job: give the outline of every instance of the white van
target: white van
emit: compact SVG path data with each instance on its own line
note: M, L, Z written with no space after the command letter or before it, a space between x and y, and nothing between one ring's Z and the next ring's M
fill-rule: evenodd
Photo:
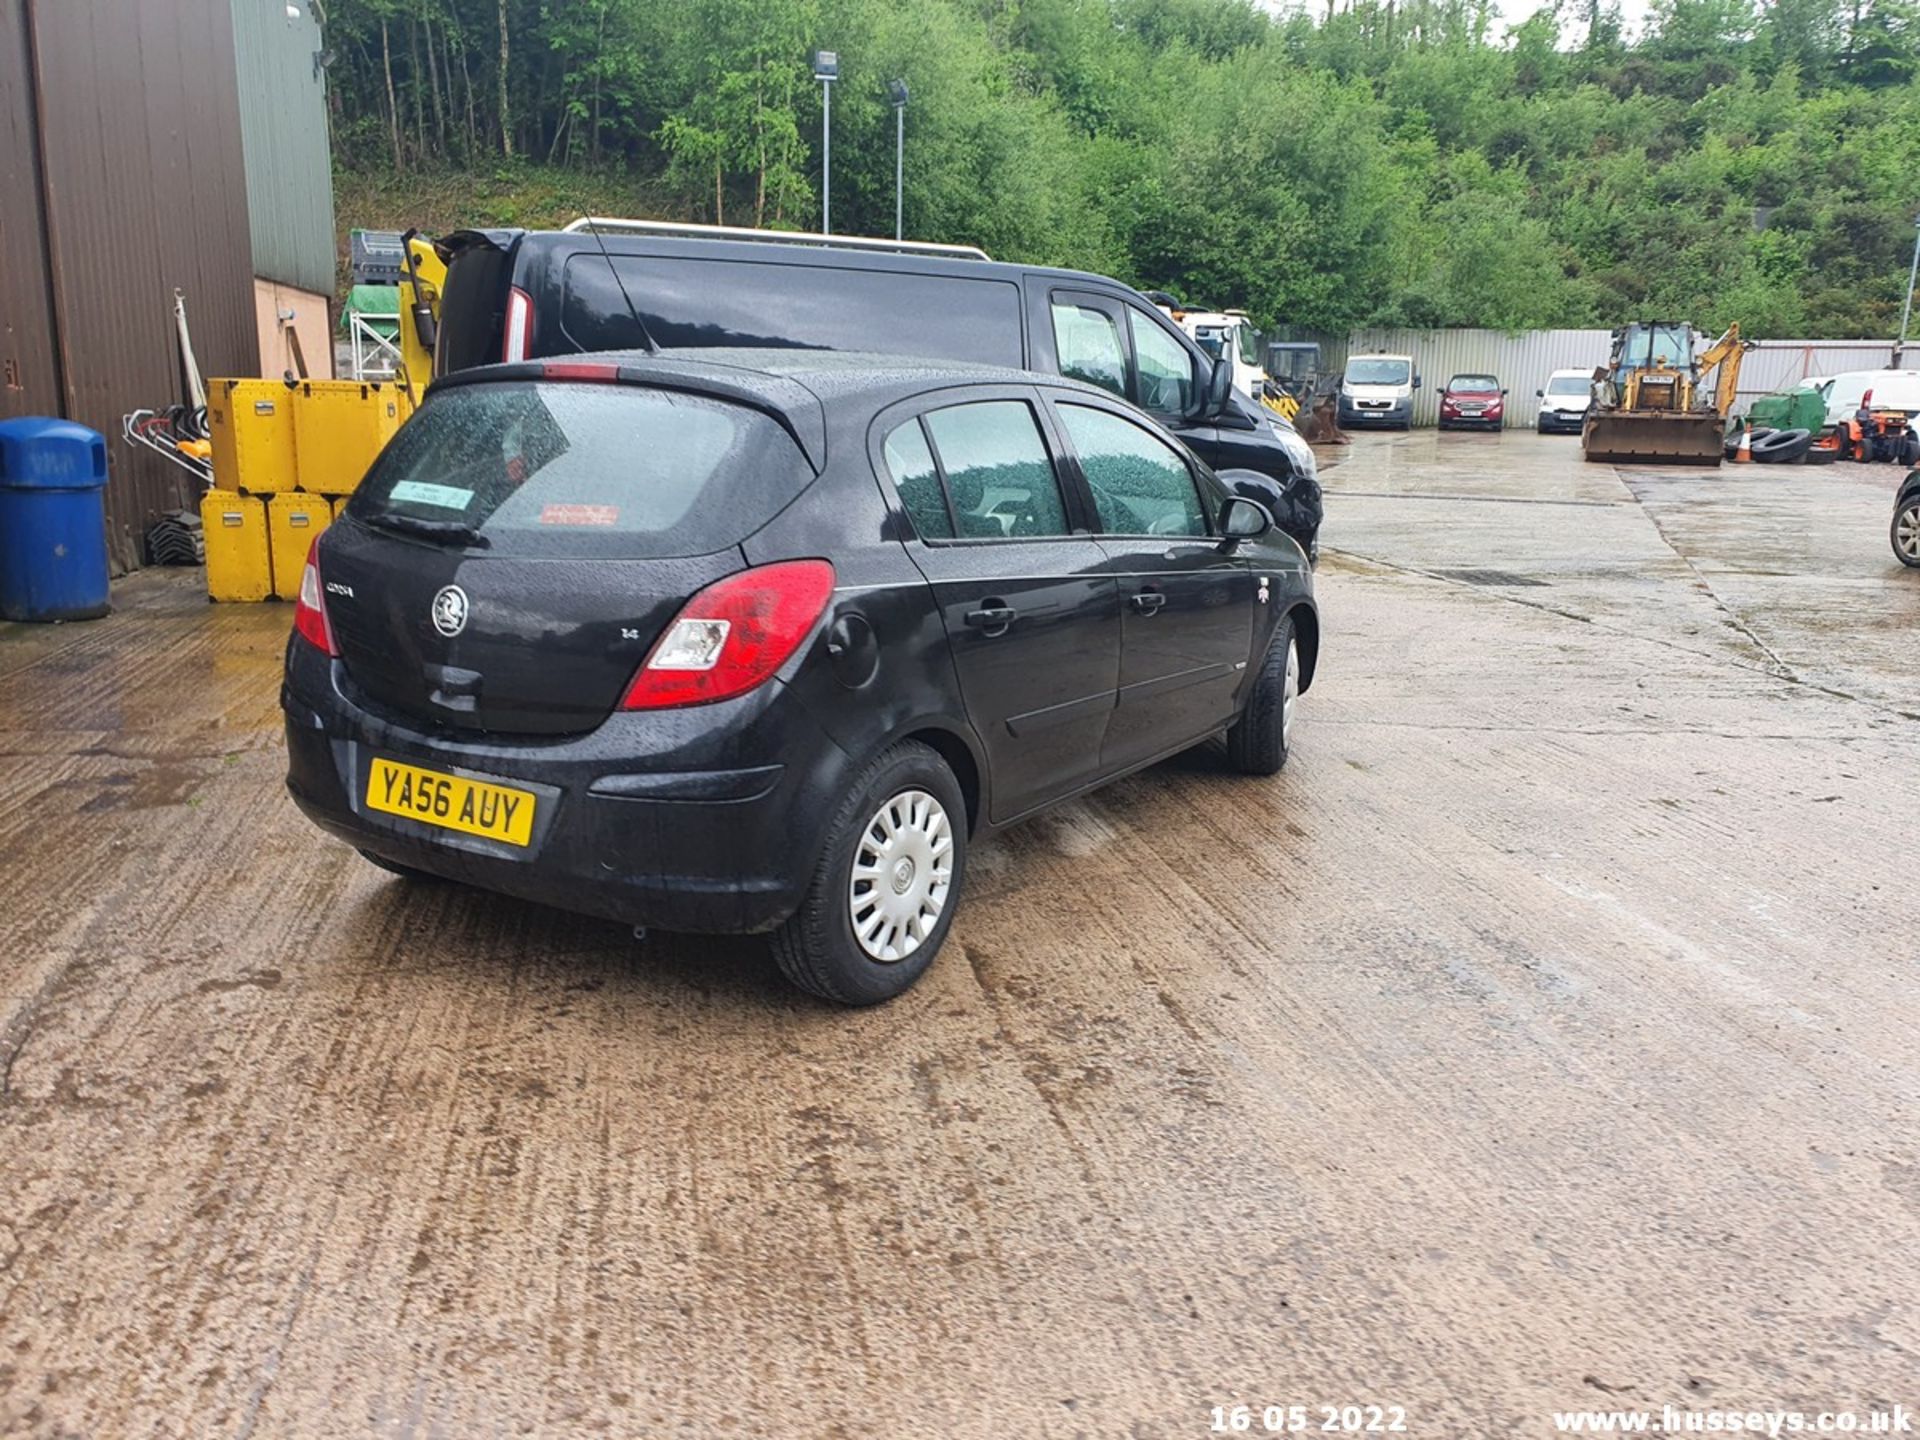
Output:
M1876 410L1901 410L1911 416L1920 415L1920 370L1876 370L1843 373L1826 380L1805 383L1823 385L1826 420L1829 425L1852 419L1868 391L1872 391L1872 408Z
M1411 355L1379 354L1350 356L1344 371L1338 397L1338 422L1342 427L1353 428L1364 425L1381 425L1412 429L1413 393L1422 384Z
M1551 373L1545 386L1535 392L1540 401L1536 424L1537 431L1542 434L1561 432L1578 433L1582 428L1592 397L1592 373L1590 369L1558 369Z

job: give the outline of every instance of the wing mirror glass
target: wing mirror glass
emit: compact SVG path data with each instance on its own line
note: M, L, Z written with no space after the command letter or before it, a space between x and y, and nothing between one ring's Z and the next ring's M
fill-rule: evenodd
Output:
M1274 521L1266 506L1246 496L1235 495L1227 498L1222 505L1219 517L1219 527L1222 535L1229 543L1261 537L1273 527Z

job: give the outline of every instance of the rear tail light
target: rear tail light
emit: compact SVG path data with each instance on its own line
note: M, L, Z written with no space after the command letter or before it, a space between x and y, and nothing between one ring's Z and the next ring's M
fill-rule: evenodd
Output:
M619 708L630 711L697 705L733 698L760 685L782 666L816 625L830 598L836 580L832 566L823 560L797 560L756 567L713 583L692 597L661 636L631 681Z
M502 361L515 362L526 359L533 326L533 310L530 296L518 287L511 287L508 293L505 314Z
M316 536L308 555L303 572L294 614L294 631L329 657L337 657L339 653L334 641L326 611L318 564L319 537Z

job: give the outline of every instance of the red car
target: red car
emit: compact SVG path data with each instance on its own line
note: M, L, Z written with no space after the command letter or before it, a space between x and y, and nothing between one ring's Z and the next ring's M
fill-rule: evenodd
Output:
M1504 400L1507 393L1496 376L1488 375L1456 375L1440 394L1438 424L1440 429L1461 428L1478 428L1498 431L1504 428Z

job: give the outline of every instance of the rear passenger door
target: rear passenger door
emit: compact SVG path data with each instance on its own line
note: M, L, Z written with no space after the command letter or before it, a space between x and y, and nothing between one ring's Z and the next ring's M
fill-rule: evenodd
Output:
M1093 504L1101 546L1118 586L1122 608L1122 652L1117 702L1103 746L1102 770L1128 767L1214 733L1232 720L1251 651L1256 586L1246 560L1223 547L1215 532L1220 497L1197 476L1186 455L1153 430L1117 409L1056 394L1052 404Z
M964 402L931 397L881 416L880 461L913 532L905 547L933 588L949 641L967 714L989 759L988 814L998 824L1094 779L1118 683L1121 635L1118 590L1103 549L1087 534L1089 518L1057 472L1057 447L1034 395L1018 387L970 389Z

